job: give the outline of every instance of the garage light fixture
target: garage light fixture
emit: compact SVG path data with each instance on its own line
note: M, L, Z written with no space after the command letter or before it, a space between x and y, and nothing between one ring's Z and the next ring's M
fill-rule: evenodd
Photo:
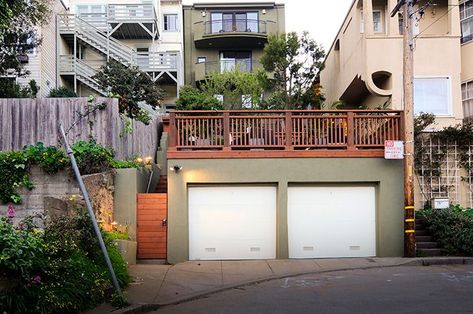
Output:
M182 166L176 165L173 166L169 168L171 171L172 171L177 173L182 170Z

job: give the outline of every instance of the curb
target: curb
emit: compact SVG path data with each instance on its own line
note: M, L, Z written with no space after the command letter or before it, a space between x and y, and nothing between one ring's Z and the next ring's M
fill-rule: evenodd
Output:
M417 258L408 260L396 264L388 265L380 265L353 267L344 267L336 269L332 269L313 271L308 271L268 276L262 278L254 279L238 282L200 291L169 301L156 304L138 304L113 312L115 314L139 314L153 311L165 306L174 305L198 299L202 297L229 290L239 287L251 285L284 278L315 274L322 274L332 272L355 270L362 270L393 267L406 266L456 265L473 265L473 258L455 257L433 257L431 258Z

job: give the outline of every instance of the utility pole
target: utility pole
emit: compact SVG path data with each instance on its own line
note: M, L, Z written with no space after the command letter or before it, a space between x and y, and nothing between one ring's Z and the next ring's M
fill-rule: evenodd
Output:
M404 257L415 257L416 252L415 235L414 189L414 138L413 89L414 55L414 47L413 24L414 18L413 7L418 0L400 0L391 13L391 17L394 17L402 7L403 23L403 91L404 113L404 133L405 147L404 170Z

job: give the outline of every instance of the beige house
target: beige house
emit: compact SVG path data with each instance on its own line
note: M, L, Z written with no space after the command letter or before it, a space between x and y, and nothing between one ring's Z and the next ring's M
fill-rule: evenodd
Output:
M270 34L282 34L285 30L285 12L284 5L271 2L222 2L220 3L196 3L190 6L183 6L184 24L185 74L185 83L194 85L203 80L212 72L221 72L238 68L242 71L252 72L261 66L259 62L265 44Z
M403 18L401 14L389 17L398 0L354 0L327 55L324 69L321 74L321 81L327 100L327 105L340 100L353 109L363 104L373 108L389 102L392 109L403 109L402 90L402 28ZM469 48L468 41L472 39L468 17L473 14L472 1L464 1L459 5L459 0L436 0L434 5L427 6L415 25L415 52L414 113L431 112L437 116L436 128L461 123L464 116L462 105L462 82L464 87L463 100L467 106L467 82L473 78L472 62L473 58L473 48ZM428 1L418 1L418 9Z
M56 0L51 2L51 8L52 14L48 23L39 29L38 33L42 39L41 45L27 52L27 58L24 59L23 70L30 74L16 78L17 82L22 85L27 85L30 80L35 80L40 88L38 96L47 96L50 90L58 85L58 78L56 74L56 65L57 59L50 56L55 56L58 39L56 33L56 24L55 16L58 14L62 14L66 13L67 8L62 0Z

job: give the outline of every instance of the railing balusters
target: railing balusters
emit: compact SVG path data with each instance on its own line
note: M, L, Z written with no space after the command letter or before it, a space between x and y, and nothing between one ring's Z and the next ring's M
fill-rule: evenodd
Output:
M216 111L187 112L179 111L172 113L169 120L170 124L170 148L195 150L204 149L222 149L227 150L261 148L266 149L301 150L313 148L321 149L332 148L344 149L353 151L363 149L384 149L384 140L401 140L402 112L398 111L385 111L378 113L373 111L270 111Z

